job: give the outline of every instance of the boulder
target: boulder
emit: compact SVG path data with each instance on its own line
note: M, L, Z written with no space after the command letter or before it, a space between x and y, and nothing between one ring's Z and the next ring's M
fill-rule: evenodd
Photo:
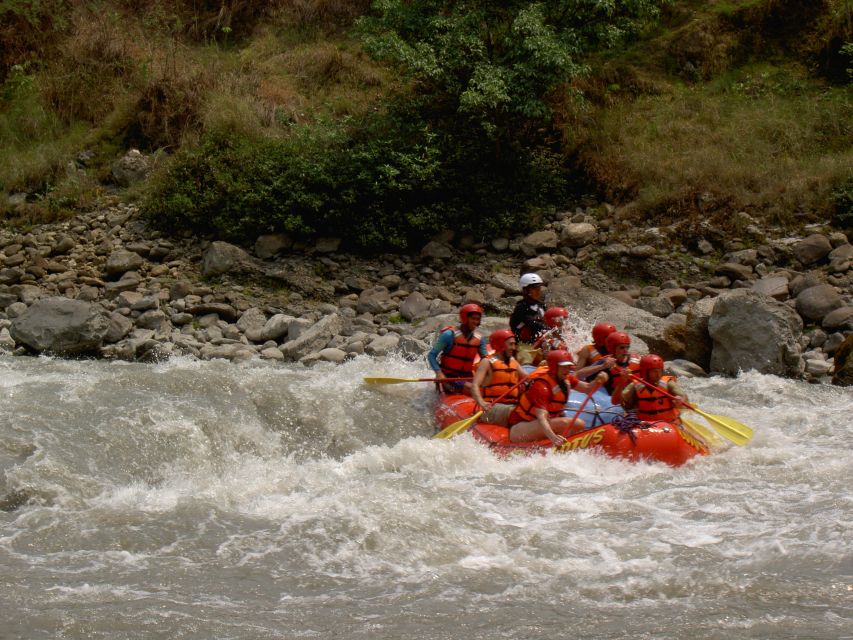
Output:
M559 241L560 245L572 248L579 248L594 242L597 238L598 233L596 227L592 224L584 222L572 223L574 222L563 223L560 229Z
M842 307L844 303L841 297L833 286L828 284L821 284L805 289L796 296L796 306L797 310L804 319L811 321L819 322L831 312Z
M22 315L14 319L10 328L10 334L16 343L25 345L38 352L48 352L63 355L74 355L96 351L102 344L110 325L109 315L99 306L87 302L59 297L52 297L37 301Z
M429 310L429 300L419 292L415 291L410 294L403 302L400 306L399 310L401 316L409 322L426 317Z
M281 233L275 234L265 234L258 237L255 243L254 251L258 258L265 260L273 257L277 254L288 249L293 245L293 241L288 235Z
M804 265L810 265L819 261L828 255L832 250L832 246L828 237L822 234L813 234L796 243L792 248L794 256Z
M112 176L116 183L121 186L126 187L144 180L147 176L150 170L150 163L148 158L136 149L131 149L124 156L113 163L112 170Z
M789 306L747 289L741 289L721 294L717 299L708 322L708 330L713 342L710 366L711 373L735 375L741 370L751 370L783 376L796 377L801 376L804 366L801 354L800 338L803 327L802 318Z
M319 351L326 347L332 337L340 333L343 327L343 319L340 314L335 313L323 317L296 339L284 343L279 348L286 360L295 361L312 352Z
M378 336L369 342L365 347L365 352L370 355L377 356L383 356L388 355L396 350L399 344L400 336L396 333L390 332L383 336Z
M538 253L551 251L557 248L558 240L557 234L552 230L543 230L530 233L522 239L520 245L520 249L523 254L529 257L537 255Z
M397 304L391 297L390 293L386 287L380 285L363 290L360 294L356 306L357 313L369 313L374 314L387 312L396 308Z
M437 260L445 260L450 258L453 254L452 248L446 244L435 240L427 243L421 250L421 257L425 258L429 258Z
M752 285L752 290L760 294L771 297L777 300L784 300L788 298L789 294L788 278L778 275L768 275L756 281Z
M208 277L233 272L255 272L256 267L250 255L241 248L226 242L213 241L202 257L201 271L203 276Z
M144 264L144 260L138 253L122 249L111 253L107 259L105 266L105 271L108 276L118 276L130 271L134 271L140 268Z
M104 338L104 343L114 343L118 342L128 335L133 330L133 324L129 318L117 312L113 312L110 316L109 326Z
M713 343L708 332L708 323L717 299L709 297L696 301L687 312L686 331L684 339L685 347L684 358L698 365L705 370L709 370Z
M853 329L853 306L845 306L834 310L829 313L823 318L822 323L823 328L833 331Z

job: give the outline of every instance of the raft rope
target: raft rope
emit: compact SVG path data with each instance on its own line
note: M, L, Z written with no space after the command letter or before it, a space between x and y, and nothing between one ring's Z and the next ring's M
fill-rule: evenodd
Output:
M611 423L621 433L626 434L630 437L633 444L636 444L637 437L634 431L637 429L646 430L653 426L656 423L650 423L639 419L635 413L630 412L624 415L616 416Z

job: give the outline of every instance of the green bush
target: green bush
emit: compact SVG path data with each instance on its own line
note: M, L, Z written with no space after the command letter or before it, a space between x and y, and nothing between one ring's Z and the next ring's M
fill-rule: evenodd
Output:
M834 206L834 211L833 222L843 229L853 229L853 176L843 184L832 191L832 198Z
M263 232L280 231L306 236L333 235L343 237L347 248L373 250L400 249L424 243L433 233L448 228L487 236L509 228L524 229L528 227L528 213L564 194L566 184L559 163L546 151L510 154L513 161L489 159L488 148L465 147L448 135L439 138L418 122L379 116L349 131L339 126L325 125L301 129L287 140L260 140L208 138L198 148L180 152L164 172L154 178L153 189L143 204L152 222L169 229L185 228L247 243Z

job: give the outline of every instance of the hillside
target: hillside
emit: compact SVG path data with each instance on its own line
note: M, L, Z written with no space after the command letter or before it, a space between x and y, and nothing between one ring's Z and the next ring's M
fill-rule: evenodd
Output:
M623 223L663 223L691 218L737 227L736 211L745 211L765 224L792 227L834 216L835 224L848 227L853 217L853 104L850 80L853 9L850 1L733 0L625 3L625 15L599 17L619 41L573 24L562 25L583 42L566 57L547 38L557 33L517 3L529 29L503 35L508 57L517 41L535 42L554 59L537 67L526 58L518 96L500 94L499 76L479 78L478 93L465 92L461 104L439 99L464 69L465 54L445 79L446 59L428 77L405 74L378 55L390 43L387 15L359 21L370 9L366 0L311 0L259 3L74 2L11 2L0 4L0 80L0 212L12 224L26 225L66 217L71 211L121 199L140 201L160 225L245 241L270 228L308 236L325 231L346 231L354 248L413 247L444 227L483 233L529 230L543 213L586 196L619 205ZM132 146L159 159L153 179L125 190L112 184L111 164ZM558 70L570 79L537 98L536 83L560 77ZM458 3L487 11L480 2Z

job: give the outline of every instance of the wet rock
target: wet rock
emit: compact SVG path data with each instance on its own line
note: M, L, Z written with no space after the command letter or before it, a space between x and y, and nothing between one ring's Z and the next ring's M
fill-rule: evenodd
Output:
M710 367L711 372L735 375L741 370L756 370L762 373L798 377L802 372L804 366L799 342L803 327L802 320L791 307L746 289L740 289L719 295L708 322L708 328L713 344Z
M332 314L323 317L300 336L281 345L280 349L285 359L289 361L295 361L312 352L322 350L334 336L340 333L343 326L343 320L340 314Z
M37 352L48 352L63 355L73 355L96 351L101 345L109 327L109 317L101 307L90 303L64 298L55 297L38 300L23 314L14 320L10 328L10 334L17 344L22 344Z
M113 312L110 316L109 326L104 338L104 343L117 343L128 335L133 330L133 324L130 319L119 313Z
M378 336L371 340L365 347L365 353L375 356L383 356L388 355L396 350L400 340L400 336L395 333L389 333L383 336Z

